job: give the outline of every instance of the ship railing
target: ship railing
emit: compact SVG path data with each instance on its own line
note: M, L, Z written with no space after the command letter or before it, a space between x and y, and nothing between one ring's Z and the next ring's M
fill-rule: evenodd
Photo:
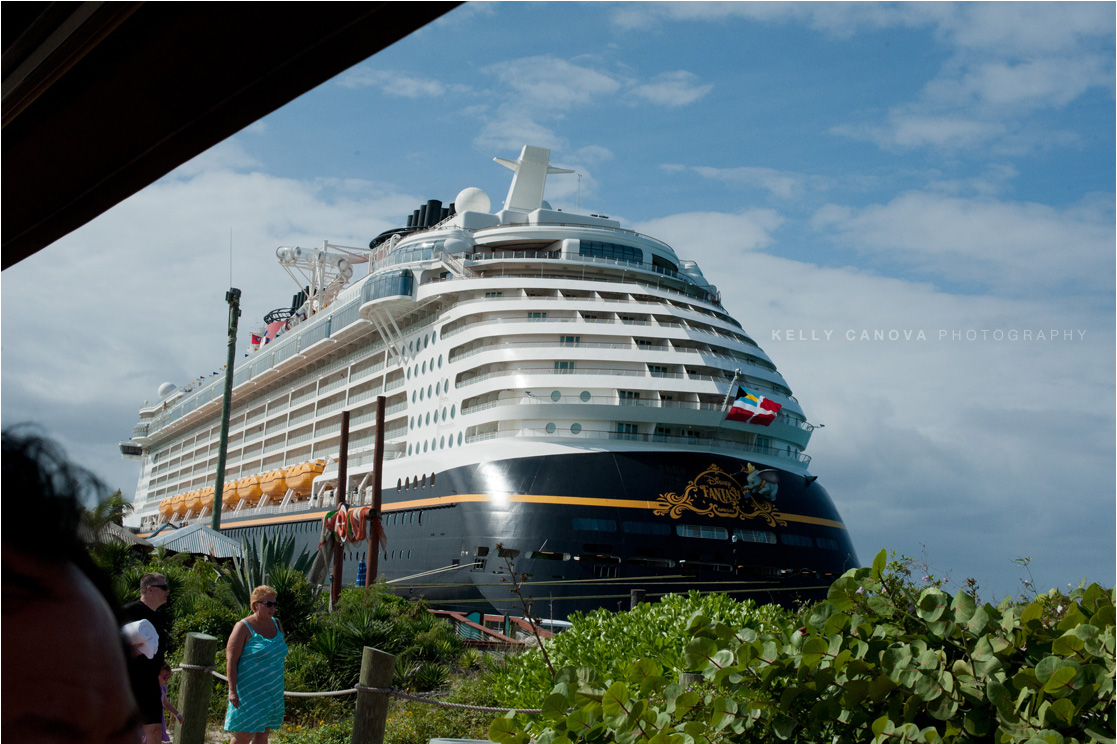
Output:
M590 342L584 341L559 341L544 343L518 342L492 342L452 355L450 361L455 362L484 352L512 348L517 349L589 348L594 349L635 350L653 352L659 351L667 353L685 353L696 354L752 366L771 372L776 372L772 368L759 362L720 352L689 347L673 346L648 346L630 343Z
M350 395L348 403L353 404L381 394L383 391L383 387L379 387Z
M501 399L462 407L461 414L467 415L497 407L509 406L574 404L583 405L631 406L655 408L687 410L728 410L722 404L691 401L661 400L650 398L625 399L614 396L590 396L586 398L573 394L566 394L558 398L533 396ZM775 418L778 423L806 431L813 431L815 427L807 422L781 413Z
M580 429L577 433L559 428L549 431L545 428L521 428L513 430L481 433L466 438L465 442L469 444L498 438L529 437L562 442L571 440L584 441L623 441L654 445L668 445L673 448L680 447L706 451L718 449L753 453L798 463L804 466L810 465L811 457L800 452L761 445L753 445L717 437L696 436L680 436L660 434L626 433L611 431Z
M458 389L491 379L510 376L520 376L578 375L582 376L599 375L699 381L708 381L721 384L730 382L730 377L659 371L651 371L644 369L628 369L608 367L581 367L554 369L541 367L537 368L517 367L512 369L495 370L460 380L456 383ZM775 393L791 400L798 402L794 396L778 388L750 379L741 380L741 384Z

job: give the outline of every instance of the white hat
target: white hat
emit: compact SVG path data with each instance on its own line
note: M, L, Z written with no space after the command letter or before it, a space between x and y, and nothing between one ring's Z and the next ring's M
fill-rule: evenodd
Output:
M126 642L149 659L153 658L158 649L159 643L158 633L153 625L149 620L143 619L123 626L122 631Z

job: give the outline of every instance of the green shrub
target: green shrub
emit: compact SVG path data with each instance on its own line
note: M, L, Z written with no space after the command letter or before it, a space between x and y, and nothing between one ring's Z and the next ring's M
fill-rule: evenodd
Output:
M991 605L962 589L952 599L937 587L912 583L904 561L890 563L882 550L871 568L852 569L831 585L827 600L769 628L736 627L696 614L686 626L691 638L684 651L685 668L701 673L705 682L691 690L670 681L668 671L654 658L631 662L623 676L597 675L593 669L564 667L536 720L500 718L490 728L490 737L505 744L525 744L531 736L537 744L606 740L624 744L654 741L791 741L814 744L995 742L999 744L1062 744L1115 741L1115 594L1096 585Z
M666 595L658 603L644 603L629 612L613 613L601 608L586 614L576 613L569 618L573 626L544 642L554 668L590 666L606 678L619 679L633 659L653 658L666 667L677 670L682 666L685 645L691 640L686 626L690 617L698 613L731 626L768 629L785 620L787 612L774 605L757 606L752 600L738 601L723 594L703 594L693 591L686 595ZM502 706L520 708L539 708L555 683L538 649L533 649L517 655L506 657L503 663L497 663L491 677L494 693Z

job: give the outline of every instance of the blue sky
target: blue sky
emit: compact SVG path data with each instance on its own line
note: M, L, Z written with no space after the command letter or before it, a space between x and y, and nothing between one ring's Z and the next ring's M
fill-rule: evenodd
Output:
M267 310L287 303L294 289L272 256L277 245L364 244L430 197L449 202L462 187L481 186L499 205L509 176L491 157L515 158L524 143L552 148L552 162L580 175L551 177L546 197L556 206L607 215L669 242L722 288L726 306L778 364L812 422L826 424L811 441L812 470L835 498L864 561L882 547L925 558L956 585L972 575L992 599L1020 590L1016 557L1031 556L1036 581L1046 587L1090 579L1113 585L1115 556L1114 319L1114 7L1112 3L833 4L687 3L468 3L239 133L2 276L3 424L35 420L113 486L133 491L137 469L116 454L141 405L165 379L183 384L224 364L225 291L230 281L244 291L244 335Z

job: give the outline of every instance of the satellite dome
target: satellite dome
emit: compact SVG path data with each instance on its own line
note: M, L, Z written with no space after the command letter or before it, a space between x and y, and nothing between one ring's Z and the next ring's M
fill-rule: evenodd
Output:
M491 207L491 202L489 197L482 189L475 187L469 187L459 192L455 199L455 211L459 213L468 211L488 213Z
M176 390L176 385L172 382L163 382L158 389L158 396L160 400L168 396Z

